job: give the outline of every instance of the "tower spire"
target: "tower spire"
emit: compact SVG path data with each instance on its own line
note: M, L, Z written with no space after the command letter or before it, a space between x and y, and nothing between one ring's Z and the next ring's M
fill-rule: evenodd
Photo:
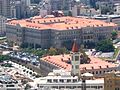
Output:
M78 76L79 79L80 75L80 53L78 49L78 47L75 39L73 45L72 50L72 54L71 59L72 57L71 64L72 66L71 71L71 75L75 76L73 75Z
M74 42L72 49L72 52L78 52L78 47L75 39Z

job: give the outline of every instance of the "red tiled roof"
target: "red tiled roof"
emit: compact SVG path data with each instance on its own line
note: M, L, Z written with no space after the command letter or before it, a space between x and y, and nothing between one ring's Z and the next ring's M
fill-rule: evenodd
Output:
M103 21L91 19L78 18L72 17L56 17L54 18L35 18L31 19L17 20L13 20L8 22L8 24L13 25L17 25L18 23L21 27L34 28L40 30L45 29L43 30L47 29L51 29L62 30L70 30L81 29L83 27L95 27L110 26L116 26L116 24L112 23L107 23Z
M71 70L71 64L67 64L69 63L65 62L69 60L69 57L71 61L71 56L69 55L63 55L65 56L61 55L57 55L55 56L47 56L42 58L42 60L43 60L52 64L55 63L53 64L59 67L59 68L63 68L69 71ZM86 70L99 69L104 68L105 69L109 67L110 68L116 67L116 64L109 63L98 58L91 56L88 57L91 59L91 60L89 64L80 64L80 70L88 69ZM63 58L63 60L60 59Z

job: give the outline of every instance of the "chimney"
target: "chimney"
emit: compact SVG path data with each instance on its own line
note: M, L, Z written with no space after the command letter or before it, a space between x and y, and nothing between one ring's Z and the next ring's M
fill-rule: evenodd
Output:
M50 55L48 58L50 59Z
M61 58L62 63L63 62L63 58Z
M70 61L70 58L67 59Z
M103 67L99 66L100 69Z
M84 67L84 70L86 70L86 67Z
M107 68L110 68L108 67L110 66L106 65Z
M91 68L94 69L93 65Z

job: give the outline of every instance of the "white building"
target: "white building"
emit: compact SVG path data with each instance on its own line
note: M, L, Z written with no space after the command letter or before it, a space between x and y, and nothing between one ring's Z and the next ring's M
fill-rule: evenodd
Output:
M118 3L116 4L115 5L116 12L114 13L119 14L120 14L120 4Z
M84 83L81 79L80 81L77 76L71 76L71 74L70 74L71 72L67 72L63 70L53 70L53 72L49 73L48 76L39 78L35 80L33 81L35 82L30 82L29 85L33 87L30 89L34 90L32 89L41 90L84 90L82 89L87 90L104 90L104 81L103 79L89 80L85 80L85 81Z
M2 16L0 16L0 36L1 36L5 35L6 29L6 23L5 25L6 21L6 18Z
M76 17L77 16L91 16L100 14L100 11L98 11L93 8L87 7L89 6L79 5L74 5L74 7L72 7L72 15Z
M0 75L0 90L24 90L21 88L22 86L20 88L19 82L13 79L12 78L10 75Z
M10 70L8 71L7 72L7 67L0 67L0 90L24 90L24 89L23 85L22 85L20 80L16 80L13 76L9 74ZM12 73L14 73L13 71ZM10 68L9 67L9 69L10 69Z

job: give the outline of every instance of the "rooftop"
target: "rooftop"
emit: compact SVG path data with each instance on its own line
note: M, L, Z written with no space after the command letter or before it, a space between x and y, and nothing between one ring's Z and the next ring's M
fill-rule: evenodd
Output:
M52 64L58 67L66 70L69 71L71 70L71 64L67 63L71 60L71 55L70 54L68 55L63 55L49 56L43 57L42 60L44 60L44 61ZM100 69L103 68L108 68L109 67L110 68L117 67L117 65L112 63L109 63L100 59L101 58L92 57L94 56L89 56L90 60L91 60L89 64L81 64L80 66L80 70L84 71L82 70Z
M70 17L66 16L68 17L58 17L46 18L42 18L40 17L27 19L19 20L12 20L7 23L10 25L15 25L15 27L18 23L21 27L32 28L40 30L52 29L59 30L71 30L80 29L84 27L96 27L111 26L116 26L116 24L112 23L107 23L103 21L91 19L80 18L74 17Z

